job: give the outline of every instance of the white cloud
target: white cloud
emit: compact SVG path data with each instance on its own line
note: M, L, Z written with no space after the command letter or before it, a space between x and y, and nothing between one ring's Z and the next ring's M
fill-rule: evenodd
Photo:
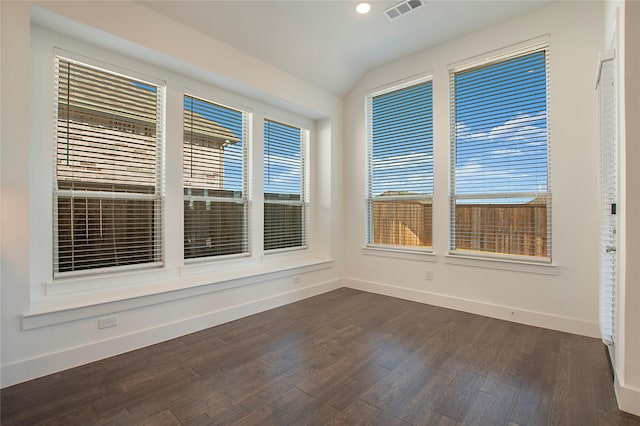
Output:
M273 155L265 155L265 162L264 172L265 180L265 191L270 192L300 193L301 175L300 160L292 157ZM266 166L268 162L269 167Z
M521 145L534 146L546 145L546 129L542 122L546 119L546 114L542 113L534 115L530 115L523 113L519 113L513 118L506 121L502 124L494 127L488 132L481 132L469 133L473 130L464 123L457 123L457 130L459 135L459 140L463 142L468 141L486 140L499 144L528 141ZM496 147L496 151L502 148Z
M394 169L400 167L421 167L432 162L433 160L433 156L425 153L409 153L407 154L395 155L373 158L373 167L377 170L383 170Z
M406 173L397 179L385 179L379 178L374 181L374 189L377 194L389 191L403 191L423 193L428 188L433 188L433 176L427 176L424 170L427 167L432 167L433 156L427 153L411 152L411 153L374 158L372 162L375 171L382 174L395 171L401 173Z
M543 123L547 116L543 113L534 115L521 113L497 126L493 127L489 132L484 133L480 132L472 133L470 128L463 123L458 124L458 129L469 133L461 138L462 143L486 141L486 144L477 145L477 151L473 151L465 157L459 159L456 176L456 185L459 192L469 193L488 192L498 193L507 192L534 192L540 187L545 185L546 176L532 165L528 166L526 160L530 156L533 163L533 157L543 154L546 143L546 128Z

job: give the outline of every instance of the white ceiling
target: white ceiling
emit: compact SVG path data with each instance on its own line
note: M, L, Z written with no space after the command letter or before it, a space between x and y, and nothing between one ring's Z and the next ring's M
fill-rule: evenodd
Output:
M448 0L428 1L425 5L391 22L382 12L399 1L372 1L372 11L367 15L359 15L354 11L357 0L270 1L237 1L140 1L143 5L271 64L290 74L339 96L346 94L368 70L401 57L524 13L549 3L549 1L481 1L458 1Z

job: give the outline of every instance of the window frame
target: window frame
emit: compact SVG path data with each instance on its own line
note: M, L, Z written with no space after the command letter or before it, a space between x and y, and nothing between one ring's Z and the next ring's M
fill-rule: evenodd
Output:
M173 293L177 291L203 292L208 293L272 279L294 276L310 271L333 267L331 238L319 238L325 230L330 230L330 220L315 213L314 197L332 188L330 173L331 158L325 156L324 142L331 144L332 117L318 118L313 110L294 104L284 103L277 95L258 96L251 92L244 93L232 84L226 85L216 80L204 79L188 64L178 70L167 68L164 62L150 57L139 58L130 51L98 46L51 28L34 25L32 29L30 78L30 107L29 162L30 168L29 217L31 253L28 264L32 272L29 279L31 312L47 312L111 301ZM163 227L164 263L153 268L102 271L79 276L53 277L53 225L51 220L36 220L43 215L51 219L53 212L52 196L55 152L54 100L55 71L54 58L58 55L118 72L137 79L166 86L165 134L167 141L164 154L167 159L181 159L183 131L183 97L186 93L252 113L251 132L251 150L248 157L249 208L252 212L248 220L252 235L249 245L250 256L211 258L198 262L185 262L183 254L183 217L182 160L163 161L166 178L163 223L176 225ZM261 245L262 209L261 191L262 185L262 116L308 129L310 133L307 166L309 193L308 245L306 249L280 253L263 253ZM321 149L314 144L316 137L323 142ZM51 173L37 173L40 169Z
M162 268L165 262L165 233L164 220L165 192L166 186L165 181L166 107L166 82L142 73L54 47L53 52L54 71L53 116L54 123L52 135L53 139L52 172L51 176L52 192L51 205L52 217L52 250L51 254L52 278L56 280L72 279L77 277L109 275L139 270L146 270ZM134 80L154 86L157 90L156 107L156 129L155 174L154 193L150 194L110 191L99 191L64 189L58 189L57 147L58 143L58 90L60 61L64 61L110 74ZM57 256L55 252L59 247L59 229L58 220L59 212L58 201L60 197L69 197L73 199L83 193L87 193L87 199L100 199L146 201L154 201L154 235L152 250L156 257L155 261L105 267L100 267L60 272L56 263Z
M365 154L365 231L364 246L365 254L379 255L391 257L395 257L393 253L416 255L421 260L425 260L425 255L430 256L435 255L433 240L433 205L435 190L435 164L433 151L435 147L434 120L434 113L435 107L433 93L434 88L433 73L429 72L397 81L370 91L365 96L365 129L366 133ZM432 154L431 167L432 193L419 196L381 196L387 201L399 200L431 202L431 230L432 240L430 246L420 246L375 244L373 241L374 237L373 220L373 209L372 205L373 199L372 189L373 169L372 159L373 139L373 99L378 96L384 95L420 85L426 83L431 83L431 150Z
M263 170L262 177L263 184L261 197L262 201L262 251L264 255L269 256L293 252L308 251L310 248L311 226L311 192L310 169L310 156L313 130L310 124L270 114L265 114L261 120L263 132L262 161ZM301 131L301 145L300 149L301 161L301 174L300 199L296 202L287 201L285 204L297 205L302 208L301 218L302 222L301 236L302 244L297 246L269 249L265 249L265 215L264 213L266 204L281 204L284 202L268 202L265 197L264 180L264 174L265 159L264 150L266 146L266 137L264 134L264 129L267 121L298 129Z
M253 248L254 245L252 229L252 215L250 185L252 174L250 163L252 150L253 132L252 126L253 120L253 111L248 107L231 102L227 102L215 96L211 97L197 95L198 90L184 89L182 96L183 100L187 97L193 98L228 109L234 110L242 113L244 135L243 136L243 164L242 201L245 216L243 222L244 233L243 242L244 247L242 253L203 256L188 258L184 255L186 247L183 247L183 255L182 260L185 265L210 262L214 261L218 262L228 260L251 257L254 251ZM199 198L232 203L236 203L235 199L221 200L220 197L213 197L203 196ZM185 190L184 167L184 158L182 158L181 165L182 189ZM184 241L185 234L184 216L183 221L182 236ZM182 145L183 153L186 142L183 137ZM183 204L187 199L187 195L183 193ZM183 127L183 135L187 131ZM184 107L183 109L183 121L184 119Z
M554 266L552 255L552 190L551 147L551 109L550 94L551 90L550 55L550 44L548 35L532 40L455 63L449 66L449 198L449 223L448 236L449 240L447 257L451 260L447 263L486 261L527 265ZM455 74L480 69L534 53L544 51L545 55L546 133L546 192L510 192L490 193L456 194L456 123ZM486 251L460 250L455 249L456 233L456 201L460 199L482 199L535 197L542 193L546 200L546 257L526 255L499 253Z

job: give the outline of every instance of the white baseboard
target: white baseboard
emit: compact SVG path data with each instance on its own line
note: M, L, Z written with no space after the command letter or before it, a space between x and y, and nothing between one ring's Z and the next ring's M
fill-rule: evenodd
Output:
M521 309L478 301L385 284L366 281L350 278L344 278L344 287L361 290L418 302L504 320L580 335L600 338L598 323L539 312Z
M177 321L123 335L110 339L99 341L53 353L46 354L2 366L2 386L5 387L123 353L158 343L221 324L294 302L343 287L341 279L336 279L257 300L200 315L182 319Z
M622 386L618 380L616 373L616 377L614 387L618 403L618 406L620 410L639 416L640 416L640 389L631 388L631 387Z

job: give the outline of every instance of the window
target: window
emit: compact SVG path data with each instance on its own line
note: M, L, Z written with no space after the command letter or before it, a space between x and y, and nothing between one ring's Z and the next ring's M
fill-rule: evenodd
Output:
M306 169L306 155L310 131L270 120L264 120L264 251L270 250L305 247L307 243L308 211L308 191Z
M331 196L331 155L315 156L315 133L327 150L334 142L331 131L336 109L311 102L306 108L324 110L328 118L319 121L278 108L281 103L273 92L259 100L233 92L235 85L214 86L184 69L182 74L165 68L151 56L142 61L132 53L95 46L36 25L32 33L34 46L29 77L33 104L28 113L32 131L29 135L29 169L44 172L31 174L29 209L47 215L44 221L32 214L27 223L40 243L33 245L28 261L31 273L29 279L30 301L43 310L93 304L97 299L122 300L130 298L133 290L139 296L223 283L226 289L264 278L267 274L296 275L331 266L331 238L314 238L315 233L330 229L331 215L315 215L311 196L316 193Z
M450 249L453 254L507 255L524 256L528 259L551 260L551 194L549 186L548 125L548 47L542 46L476 65L451 70L452 141L451 146L451 224Z
M248 230L247 226L248 210L246 161L249 117L247 113L186 95L184 101L183 182L184 188L184 259L248 253Z
M136 265L160 265L163 260L161 234L163 194L164 188L162 168L163 154L163 127L164 89L152 84L66 59L56 58L57 77L56 104L56 154L53 201L54 205L54 275Z
M432 81L420 81L367 96L368 148L367 239L367 245L420 248L432 248L433 147Z
M600 194L600 269L599 319L602 341L608 345L613 345L615 340L616 296L617 278L616 273L617 261L615 248L617 244L616 232L617 224L616 216L618 191L617 184L618 173L617 150L616 88L616 59L612 50L604 53L601 57L597 82L599 114Z

